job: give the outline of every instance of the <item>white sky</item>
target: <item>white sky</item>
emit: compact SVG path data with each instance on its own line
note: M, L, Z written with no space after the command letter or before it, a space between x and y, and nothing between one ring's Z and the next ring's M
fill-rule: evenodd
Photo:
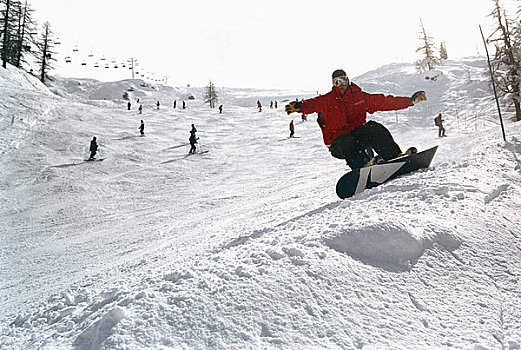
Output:
M332 70L343 68L352 78L385 64L396 62L412 62L418 59L416 49L419 45L420 17L428 33L434 38L438 49L440 41L446 41L449 59L484 53L478 25L490 34L492 20L488 15L493 9L493 0L444 0L430 1L402 0L398 1L382 0L351 1L345 0L300 1L190 0L181 1L163 0L138 1L134 0L31 0L39 24L48 20L62 43L59 48L57 71L68 76L88 76L103 80L130 78L130 70L93 68L92 62L104 56L107 61L123 61L130 57L139 58L141 71L153 72L158 78L168 76L170 85L181 86L188 84L205 87L210 79L218 86L238 87L328 89ZM73 56L72 64L64 64L64 56ZM91 65L85 66L79 64L85 59ZM95 55L94 59L87 58L90 51ZM76 46L80 50L73 55L72 49Z

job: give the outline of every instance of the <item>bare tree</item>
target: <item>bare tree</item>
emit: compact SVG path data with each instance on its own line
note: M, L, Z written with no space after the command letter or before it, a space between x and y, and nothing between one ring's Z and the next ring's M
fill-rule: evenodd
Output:
M38 61L40 68L40 79L42 83L44 83L48 73L52 68L52 62L56 60L53 57L54 53L52 50L54 45L53 42L53 33L50 27L50 23L46 21L43 25L43 32L41 38L38 43L38 46L40 50Z
M6 68L7 62L19 68L25 63L24 56L31 51L31 43L35 43L33 37L36 25L32 17L32 11L26 1L23 6L21 2L14 0L6 0L2 13L2 18L0 19L2 30L1 35L2 39L1 44L2 48L1 51L2 55L3 67Z
M31 9L26 0L24 4L19 3L19 13L17 35L16 47L14 59L13 63L16 67L21 68L23 63L26 63L24 58L26 53L30 53L32 49L30 44L34 44L35 40L33 36L36 30L36 22L33 20L32 13L34 10Z
M488 37L487 42L494 43L496 51L494 57L491 62L492 69L499 95L505 101L510 105L514 105L516 113L516 121L521 120L521 82L520 78L521 70L521 45L520 34L516 35L516 30L519 32L519 28L507 17L506 12L501 6L498 0L493 0L494 4L494 9L489 15L497 21L497 25L495 31ZM518 28L514 30L511 28Z
M420 34L420 47L417 48L416 52L421 52L424 57L420 60L416 61L416 67L419 72L421 72L435 68L440 62L440 60L435 54L434 46L434 42L432 38L427 33L421 19L420 20L420 26L421 30L419 34Z
M9 26L10 22L9 19L11 7L11 2L10 0L6 0L6 3L5 8L3 12L4 16L3 17L2 44L2 55L1 53L2 64L3 68L7 68L8 55L9 49Z

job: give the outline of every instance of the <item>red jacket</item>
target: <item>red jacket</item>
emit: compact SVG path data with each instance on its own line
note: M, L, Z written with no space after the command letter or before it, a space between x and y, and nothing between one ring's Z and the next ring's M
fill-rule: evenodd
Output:
M310 99L302 101L302 107L300 112L304 114L318 113L322 113L324 120L320 122L323 134L323 140L326 145L331 145L336 138L344 134L349 133L366 122L366 114L378 111L385 111L405 109L413 105L411 98L407 97L396 97L391 95L375 94L371 94L364 92L355 84L351 85L342 96L335 86L329 93Z

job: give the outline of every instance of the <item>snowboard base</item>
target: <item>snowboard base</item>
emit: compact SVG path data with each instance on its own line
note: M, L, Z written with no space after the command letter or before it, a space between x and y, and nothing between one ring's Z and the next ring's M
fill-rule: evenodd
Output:
M438 146L436 146L421 152L393 159L383 163L350 171L339 179L336 186L336 193L342 199L348 198L365 190L375 187L402 175L415 171L422 168L428 168L437 150Z

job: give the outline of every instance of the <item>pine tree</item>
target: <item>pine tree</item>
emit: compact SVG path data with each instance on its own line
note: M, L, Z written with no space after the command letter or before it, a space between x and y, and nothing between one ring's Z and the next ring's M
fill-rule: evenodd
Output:
M215 108L216 105L218 101L218 96L214 85L212 81L210 81L208 86L206 88L205 99L205 103L209 103L210 104L210 108Z
M486 41L494 43L496 51L494 57L491 61L492 70L498 92L502 100L515 107L517 121L521 120L521 43L518 26L515 32L512 28L514 23L508 18L505 11L500 5L498 0L494 0L494 9L490 14L497 22L497 26L495 30Z
M430 70L436 67L440 63L440 59L435 56L434 51L434 43L432 38L427 33L421 19L420 20L420 26L421 30L419 34L421 43L420 47L415 51L423 53L423 59L416 61L416 67L419 72Z
M447 60L448 58L448 56L446 48L445 42L442 42L440 45L440 59L443 60Z

